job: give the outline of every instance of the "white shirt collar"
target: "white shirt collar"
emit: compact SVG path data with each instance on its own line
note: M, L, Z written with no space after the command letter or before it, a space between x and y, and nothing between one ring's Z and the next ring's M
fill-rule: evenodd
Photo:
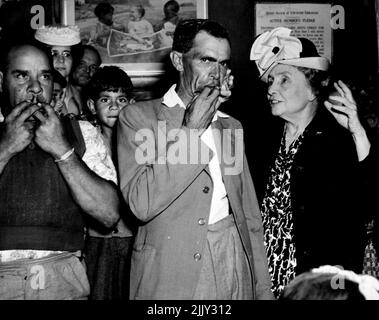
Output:
M170 108L174 107L178 105L183 108L186 109L186 107L181 99L178 95L175 90L176 86L174 83L166 93L163 98L163 99L162 103L166 105L166 106ZM226 114L218 110L212 120L212 122L217 121L218 117L225 118L229 118L229 115Z
M170 88L166 93L163 98L163 104L170 108L174 107L179 104L179 106L185 109L186 109L186 107L181 99L178 95L175 90L176 86L176 84L175 84L170 87Z

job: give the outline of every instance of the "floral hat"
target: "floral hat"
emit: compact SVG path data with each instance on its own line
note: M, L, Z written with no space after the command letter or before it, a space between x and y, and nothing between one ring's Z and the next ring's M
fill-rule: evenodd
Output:
M329 67L329 61L326 57L320 57L315 46L311 41L305 38L298 38L290 35L292 30L284 27L279 27L269 31L265 32L258 36L252 46L249 59L255 61L259 71L261 80L267 82L267 78L270 70L278 63L320 70L327 71Z
M48 45L57 46L72 46L80 43L81 41L80 34L80 30L78 26L43 26L35 31L35 38L39 41Z

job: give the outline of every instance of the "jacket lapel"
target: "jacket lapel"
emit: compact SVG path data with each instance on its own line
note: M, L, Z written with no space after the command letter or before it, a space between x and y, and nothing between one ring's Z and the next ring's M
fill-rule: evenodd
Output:
M240 179L240 174L228 174L228 168L235 167L235 128L230 126L230 122L226 119L219 117L218 120L212 123L212 127L218 156L220 164L220 167L224 184L228 195L229 201L232 207L233 211L240 211L239 205L240 201L236 200L241 196Z

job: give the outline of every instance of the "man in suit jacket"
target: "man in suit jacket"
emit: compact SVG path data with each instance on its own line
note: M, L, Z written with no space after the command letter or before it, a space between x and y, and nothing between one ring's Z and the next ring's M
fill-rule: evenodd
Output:
M171 87L162 99L140 102L129 106L121 112L118 127L118 153L121 190L132 211L142 222L134 244L131 269L131 299L272 299L271 286L267 266L267 259L263 241L261 217L253 184L243 149L243 134L241 124L236 120L217 110L221 103L229 98L233 78L230 74L230 43L226 30L217 23L207 20L195 19L183 21L177 26L174 36L173 49L170 56L173 65L179 73L179 84Z

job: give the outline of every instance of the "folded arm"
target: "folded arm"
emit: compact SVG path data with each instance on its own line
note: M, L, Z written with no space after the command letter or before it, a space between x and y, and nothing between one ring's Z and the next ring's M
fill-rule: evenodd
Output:
M118 158L121 190L126 201L137 218L143 221L147 221L159 214L181 195L205 167L207 163L200 164L199 160L190 165L190 145L187 139L190 135L190 130L184 126L180 126L175 130L170 121L158 123L155 129L157 119L146 120L147 116L134 105L124 109L119 119L117 138L118 142ZM199 135L193 135L194 140L202 144ZM182 119L184 110L178 110L178 118ZM210 150L203 144L202 149L209 154Z

